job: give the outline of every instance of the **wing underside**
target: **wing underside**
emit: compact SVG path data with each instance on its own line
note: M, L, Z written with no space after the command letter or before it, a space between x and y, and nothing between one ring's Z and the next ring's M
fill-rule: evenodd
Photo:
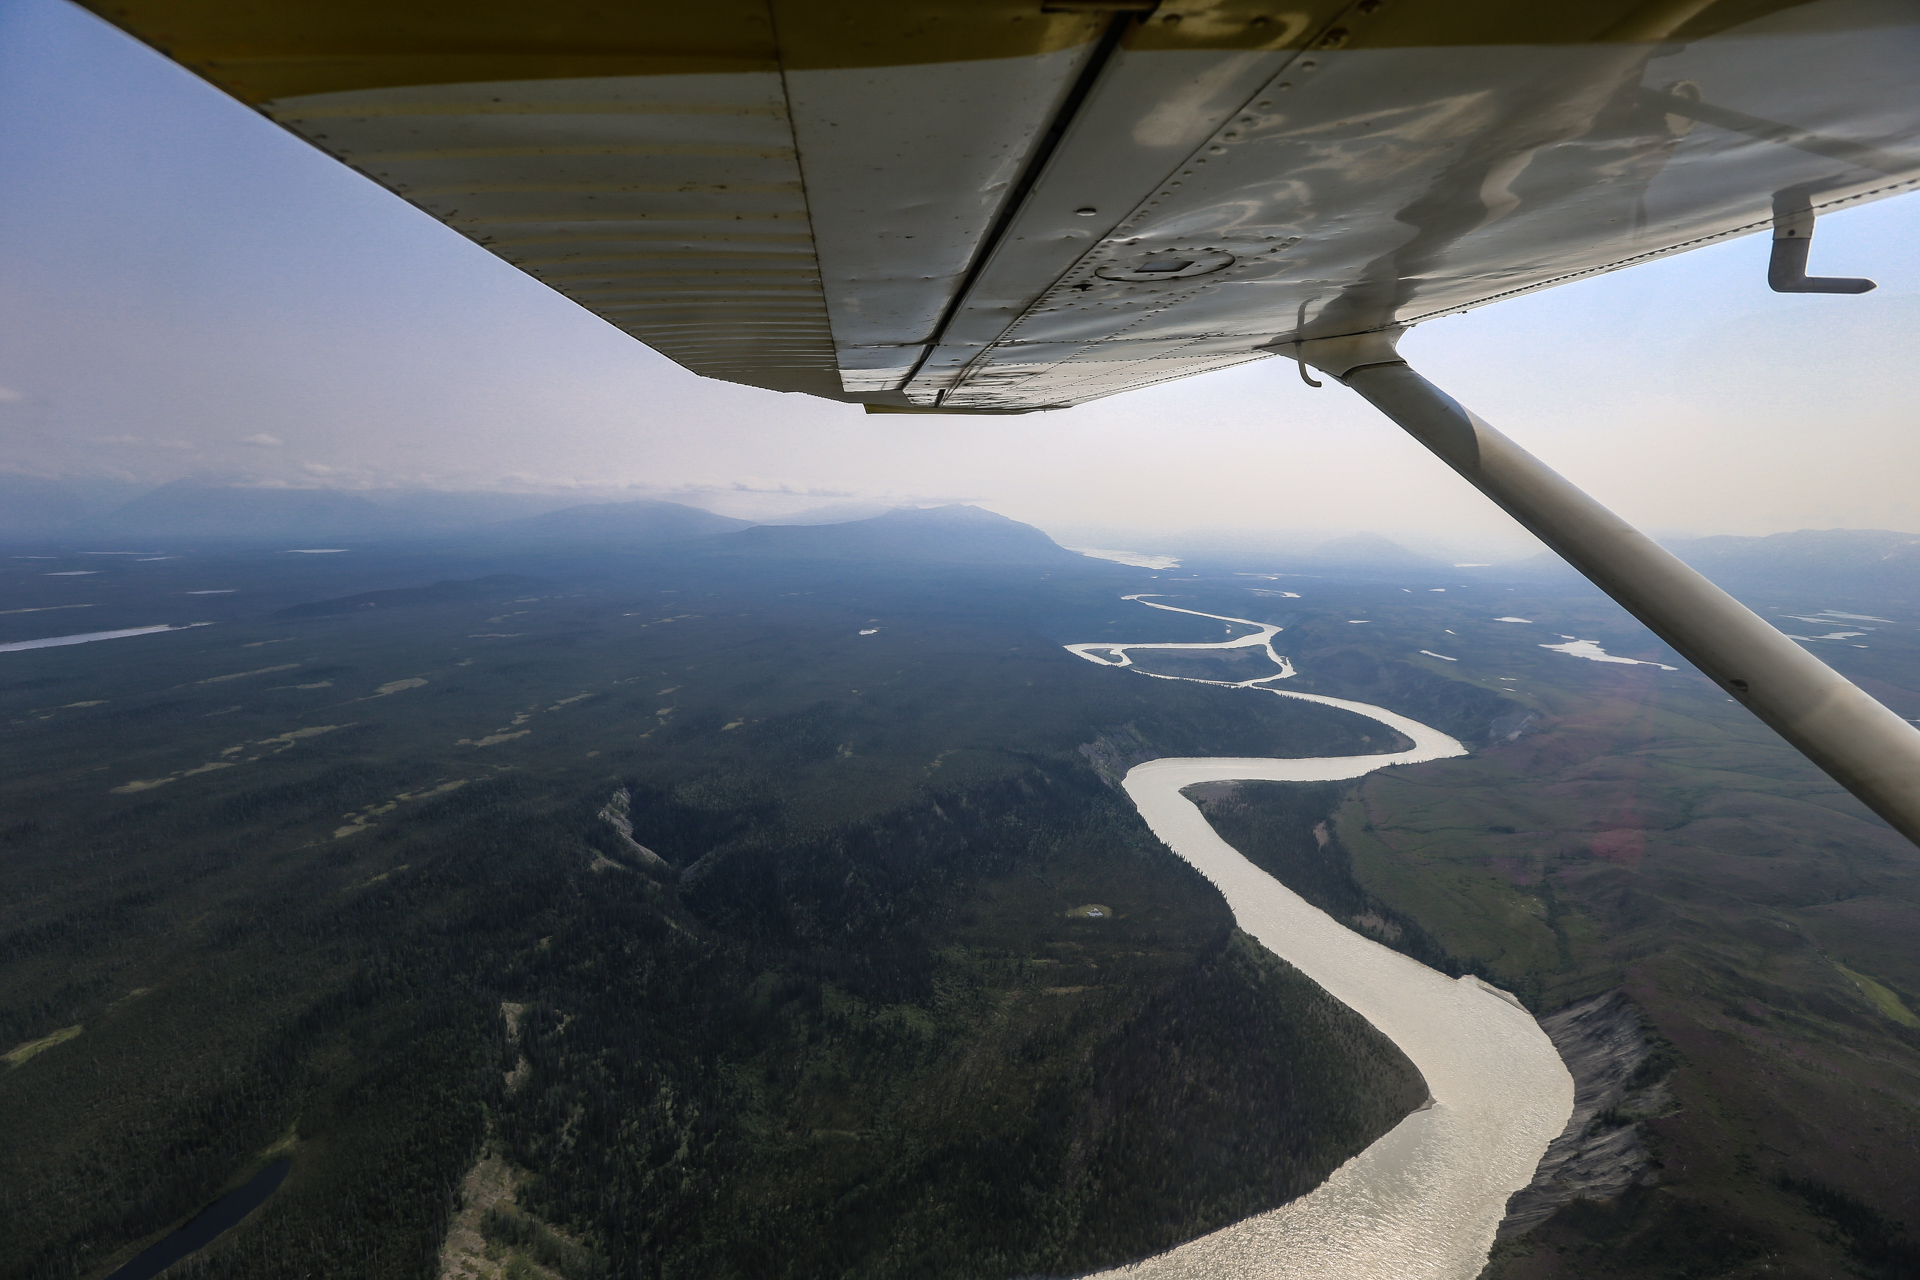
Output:
M373 180L699 375L904 411L1007 413L1061 407L1286 352L1293 341L1395 328L1769 227L1775 196L1792 191L1821 212L1918 186L1920 8L1883 0L1559 5L1393 0L1277 7L1249 2L801 4L800 0L722 0L689 15L643 5L619 14L576 0L541 6L137 0L96 10Z

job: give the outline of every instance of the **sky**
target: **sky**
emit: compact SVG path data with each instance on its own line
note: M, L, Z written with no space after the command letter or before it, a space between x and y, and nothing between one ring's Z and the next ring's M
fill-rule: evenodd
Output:
M684 371L81 10L57 0L0 1L0 460L0 471L154 484L194 475L284 485L515 491L667 497L753 518L840 501L971 501L1071 539L1139 546L1192 529L1257 539L1368 530L1473 556L1526 553L1527 535L1344 387L1306 388L1289 362L1271 360L1058 412L1011 418L865 416L858 408L705 380ZM1920 359L1920 196L1909 195L1822 218L1812 271L1876 277L1881 288L1863 297L1773 295L1764 285L1767 240L1754 236L1420 326L1400 346L1416 368L1632 521L1662 536L1842 527L1920 530Z

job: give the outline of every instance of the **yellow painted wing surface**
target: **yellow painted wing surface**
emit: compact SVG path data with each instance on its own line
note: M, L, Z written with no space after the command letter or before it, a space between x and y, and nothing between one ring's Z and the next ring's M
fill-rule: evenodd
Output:
M1797 195L1822 211L1920 186L1920 4L1913 0L1671 0L1550 4L1512 0L1359 0L1355 3L941 0L724 0L692 6L552 0L539 5L408 0L137 0L89 7L373 180L698 374L906 411L1018 412L1063 406L1280 353L1293 341L1398 327L1769 227L1776 195Z

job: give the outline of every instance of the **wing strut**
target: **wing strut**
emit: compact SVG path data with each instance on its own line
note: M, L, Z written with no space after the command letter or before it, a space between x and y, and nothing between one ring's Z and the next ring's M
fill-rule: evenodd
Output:
M1480 490L1909 839L1920 845L1920 731L1901 718L1413 371L1395 350L1398 332L1306 341L1297 347L1305 361L1357 391Z

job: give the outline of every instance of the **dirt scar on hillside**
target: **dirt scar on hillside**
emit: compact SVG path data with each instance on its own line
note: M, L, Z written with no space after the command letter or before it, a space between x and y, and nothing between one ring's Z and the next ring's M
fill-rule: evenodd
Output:
M1146 606L1254 628L1254 633L1214 644L1084 644L1065 647L1083 659L1108 667L1133 667L1130 652L1265 647L1281 674L1238 682L1198 680L1192 682L1259 691L1343 709L1379 722L1412 740L1412 749L1397 753L1325 758L1164 758L1135 766L1122 783L1154 834L1220 888L1241 928L1365 1018L1405 1052L1428 1083L1430 1101L1333 1173L1323 1185L1293 1201L1103 1276L1207 1280L1475 1280L1485 1263L1510 1196L1529 1183L1548 1144L1567 1124L1573 1105L1574 1083L1548 1038L1515 998L1471 975L1455 980L1350 930L1285 887L1222 840L1181 790L1201 782L1251 780L1318 782L1360 777L1375 770L1467 754L1460 742L1419 722L1369 704L1271 687L1296 671L1271 645L1280 627L1129 598Z

